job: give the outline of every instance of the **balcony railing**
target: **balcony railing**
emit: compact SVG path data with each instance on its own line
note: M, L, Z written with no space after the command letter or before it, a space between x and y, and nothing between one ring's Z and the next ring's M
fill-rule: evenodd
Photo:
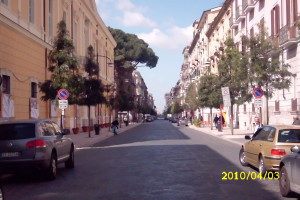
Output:
M246 18L246 16L242 8L242 6L238 6L237 8L236 6L236 11L235 15L236 13L236 18L237 22L239 22Z
M255 1L253 0L243 0L242 4L243 10L246 14L247 13L255 8Z
M238 22L237 24L235 17L231 16L229 20L230 27L233 28L237 26L238 26Z
M299 39L299 31L297 29L296 25L290 26L289 24L287 25L286 25L280 29L279 38L279 43L281 47L288 47L294 44L297 44Z

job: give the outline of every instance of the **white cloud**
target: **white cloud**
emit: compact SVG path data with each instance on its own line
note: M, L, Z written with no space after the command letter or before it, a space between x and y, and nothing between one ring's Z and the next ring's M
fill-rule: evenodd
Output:
M150 19L145 17L140 13L136 12L124 12L124 14L122 20L122 24L125 26L131 27L136 26L153 27L157 24Z
M137 34L139 38L140 38L147 42L151 47L157 47L165 49L169 49L173 50L178 49L182 49L189 44L192 40L193 29L192 26L186 27L187 28L182 28L175 26L165 32L163 32L157 28L153 29L150 33L147 33Z

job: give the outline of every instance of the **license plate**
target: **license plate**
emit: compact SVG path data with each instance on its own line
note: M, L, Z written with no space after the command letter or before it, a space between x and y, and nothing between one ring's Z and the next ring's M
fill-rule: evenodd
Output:
M4 152L6 153L1 153L1 157L18 157L19 156L19 152Z

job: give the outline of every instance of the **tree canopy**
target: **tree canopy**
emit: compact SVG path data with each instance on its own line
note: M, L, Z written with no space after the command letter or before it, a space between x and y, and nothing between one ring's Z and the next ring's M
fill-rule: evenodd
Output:
M144 64L146 67L155 68L158 61L158 57L155 54L154 52L144 40L140 39L134 34L125 33L125 32L119 29L114 29L110 27L108 27L115 40L117 43L117 45L115 49L115 63L116 67L122 67L127 68L131 67L136 68L139 64Z

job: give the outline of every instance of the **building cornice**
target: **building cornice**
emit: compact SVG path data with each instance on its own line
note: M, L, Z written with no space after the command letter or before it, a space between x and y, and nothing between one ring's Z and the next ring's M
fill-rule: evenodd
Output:
M13 21L2 14L0 12L0 24L3 24L12 29L27 37L33 41L45 47L45 48L52 49L52 45L44 41L40 38L26 29L21 26Z
M211 25L206 33L206 35L209 39L210 37L217 26L217 25L220 21L224 15L227 11L229 7L233 1L234 0L226 0L223 5L217 16L215 18Z

